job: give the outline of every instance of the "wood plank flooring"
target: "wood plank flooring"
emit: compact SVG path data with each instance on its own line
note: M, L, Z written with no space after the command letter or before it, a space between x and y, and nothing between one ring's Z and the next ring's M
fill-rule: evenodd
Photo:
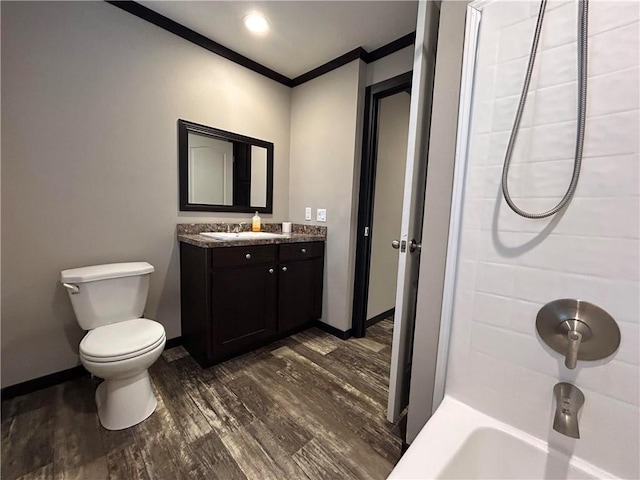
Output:
M65 478L80 479L197 479L246 480L385 479L400 457L401 445L399 426L390 424L385 420L393 321L388 319L368 328L366 338L343 341L314 328L307 330L258 350L207 369L201 369L182 347L166 350L150 371L159 404L156 412L143 423L123 431L107 431L98 424L93 395L98 381L84 378L2 402L2 444L1 475L4 480Z

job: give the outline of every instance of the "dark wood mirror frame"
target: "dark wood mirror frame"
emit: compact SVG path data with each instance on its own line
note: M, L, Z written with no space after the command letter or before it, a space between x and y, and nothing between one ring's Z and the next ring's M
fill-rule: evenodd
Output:
M179 119L178 126L179 187L179 197L180 211L240 212L247 213L272 213L273 205L273 181L274 159L274 143L234 133ZM193 133L232 142L235 150L236 145L256 146L265 148L267 153L266 160L266 206L260 207L245 205L224 205L193 203L189 203L189 152L188 133Z

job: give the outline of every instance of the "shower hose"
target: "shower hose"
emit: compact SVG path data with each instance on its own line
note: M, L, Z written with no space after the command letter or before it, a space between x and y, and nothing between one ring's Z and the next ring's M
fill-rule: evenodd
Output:
M542 0L538 15L536 27L523 87L505 156L502 174L502 189L504 198L511 209L517 214L526 218L537 219L545 218L553 215L565 207L572 197L576 189L581 169L585 131L585 123L587 84L588 0L579 0L578 25L578 102L576 142L574 165L571 181L567 191L559 203L551 209L542 213L529 213L519 208L511 198L508 188L508 177L510 165L527 97L542 27L547 0Z

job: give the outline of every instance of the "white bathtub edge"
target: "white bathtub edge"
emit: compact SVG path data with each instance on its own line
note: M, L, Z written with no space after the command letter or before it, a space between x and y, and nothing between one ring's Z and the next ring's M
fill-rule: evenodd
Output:
M447 395L436 411L419 433L409 448L388 477L391 480L426 479L435 479L466 440L473 432L481 428L490 428L502 431L519 439L544 452L549 452L566 457L564 453L553 449L545 442L525 432L493 418ZM617 479L613 475L598 468L592 464L576 456L570 458L570 463L583 470L590 472L598 478Z

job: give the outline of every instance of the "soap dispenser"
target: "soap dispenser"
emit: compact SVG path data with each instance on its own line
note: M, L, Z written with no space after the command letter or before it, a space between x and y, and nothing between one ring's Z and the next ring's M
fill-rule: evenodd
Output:
M257 211L256 211L255 215L252 218L252 231L255 232L260 232L261 230L261 219Z

